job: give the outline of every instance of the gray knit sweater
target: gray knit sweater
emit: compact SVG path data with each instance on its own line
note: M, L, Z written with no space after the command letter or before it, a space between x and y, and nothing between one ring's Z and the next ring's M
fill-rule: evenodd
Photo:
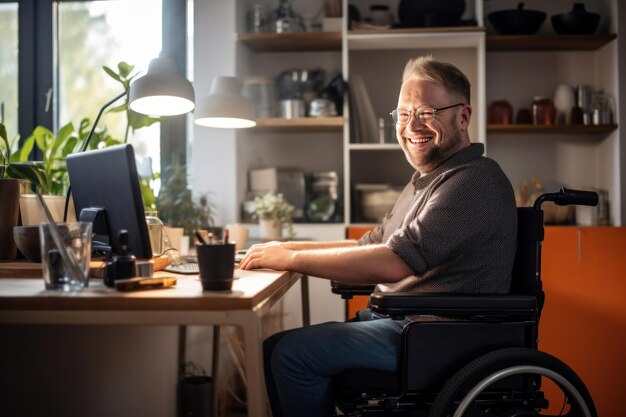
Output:
M497 163L483 156L484 148L483 144L473 144L453 155L435 170L425 175L416 172L383 223L360 239L360 245L383 243L401 257L415 274L393 284L378 285L378 291L405 291L451 293L505 293L509 291L512 269L516 247L517 215L514 194L511 184Z

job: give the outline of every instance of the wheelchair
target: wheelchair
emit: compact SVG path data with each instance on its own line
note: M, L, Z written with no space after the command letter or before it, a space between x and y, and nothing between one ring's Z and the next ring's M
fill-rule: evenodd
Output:
M443 417L543 417L549 405L541 385L550 379L564 395L560 415L574 417L598 417L593 401L583 382L573 370L557 358L538 350L538 327L544 300L541 278L541 247L544 236L542 202L551 201L558 205L597 205L597 193L562 188L559 192L542 194L531 207L518 208L518 239L510 294L440 294L374 293L370 296L370 307L374 312L396 318L418 316L404 327L401 342L399 366L396 372L367 369L348 369L333 378L333 393L337 407L344 415L373 416L377 415ZM355 286L332 281L332 291L346 299L356 295L371 295L373 286Z

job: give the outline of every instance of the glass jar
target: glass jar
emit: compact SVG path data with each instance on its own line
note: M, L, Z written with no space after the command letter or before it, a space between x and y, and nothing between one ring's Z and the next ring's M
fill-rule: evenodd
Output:
M303 17L293 11L292 4L293 0L280 0L280 6L272 14L269 25L270 31L278 33L297 32L301 32L305 30Z
M554 125L556 117L556 109L551 99L546 98L537 96L533 100L533 124L538 125Z
M147 226L149 234L150 243L152 251L153 256L159 256L163 253L164 249L164 226L162 221L158 217L158 213L155 211L145 211L145 217Z

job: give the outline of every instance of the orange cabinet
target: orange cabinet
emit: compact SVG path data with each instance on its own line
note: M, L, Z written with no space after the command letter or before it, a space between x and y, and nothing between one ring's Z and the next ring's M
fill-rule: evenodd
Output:
M561 359L576 371L588 387L601 417L617 417L623 415L623 396L625 392L626 378L626 227L546 227L542 256L542 277L546 299L540 324L539 348ZM552 399L555 403L561 399Z

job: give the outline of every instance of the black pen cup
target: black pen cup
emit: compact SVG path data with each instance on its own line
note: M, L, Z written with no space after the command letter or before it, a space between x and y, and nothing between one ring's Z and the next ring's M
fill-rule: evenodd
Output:
M202 286L204 291L226 291L231 290L234 274L235 244L198 244L196 248Z

